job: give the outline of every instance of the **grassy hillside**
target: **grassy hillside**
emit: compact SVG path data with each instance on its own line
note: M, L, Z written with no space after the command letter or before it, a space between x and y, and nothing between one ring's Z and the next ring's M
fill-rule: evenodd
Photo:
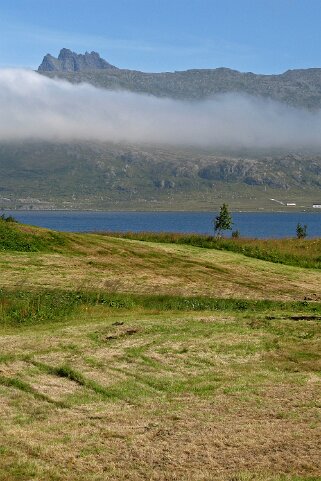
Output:
M154 294L156 289L159 294L178 295L191 295L234 298L261 299L302 300L306 297L320 296L321 288L321 271L288 265L284 266L251 257L244 256L239 246L239 253L221 249L230 247L229 242L218 244L219 249L207 248L187 244L156 242L144 242L95 234L79 234L57 233L49 230L12 223L0 222L0 266L2 270L1 282L3 287L40 287L97 290L112 292ZM306 250L299 247L305 245L315 252L314 259L318 258L320 246L312 241L298 242L297 247L302 256L296 255L297 264L305 265ZM253 241L250 254L260 253L260 241ZM272 254L275 250L273 241L266 241ZM280 250L280 255L287 261L287 256ZM310 265L318 268L318 260Z
M103 233L107 236L139 240L149 242L154 242L187 245L209 249L223 250L240 253L246 256L269 261L271 262L303 267L321 269L321 239L298 239L294 238L280 239L271 239L229 238L218 238L211 236L195 234L160 233L146 232L128 232L126 233Z
M0 228L0 480L98 481L179 481L321 481L320 449L321 319L321 269L278 264L230 251L170 242L160 237L143 241L92 234L64 234L1 220ZM315 259L319 247L305 240ZM272 240L263 247L276 250ZM299 242L296 247L298 259L301 251ZM285 249L286 241L278 249Z

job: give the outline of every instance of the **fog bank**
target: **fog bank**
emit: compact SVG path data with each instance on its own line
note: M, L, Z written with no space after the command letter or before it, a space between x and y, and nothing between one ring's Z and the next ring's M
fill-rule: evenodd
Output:
M138 143L142 142L181 145L225 147L267 148L271 147L282 148L321 147L321 111L313 112L297 109L266 99L234 94L219 95L209 100L196 102L178 101L160 98L128 92L102 90L87 84L75 85L59 80L53 80L27 70L0 69L0 141L31 139L66 141L71 140L91 140Z

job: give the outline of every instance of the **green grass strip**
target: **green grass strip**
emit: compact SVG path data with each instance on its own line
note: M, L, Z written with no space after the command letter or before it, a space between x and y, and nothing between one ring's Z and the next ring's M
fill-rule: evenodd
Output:
M93 291L65 291L59 290L23 291L0 290L0 326L21 326L63 321L82 307L103 305L108 308L117 310L121 309L128 310L141 309L150 311L222 311L243 312L284 311L310 313L316 315L321 314L321 302L301 301L250 300L246 299L214 298L202 296L194 297L188 297L165 295L118 294Z
M0 251L36 252L49 252L56 248L60 248L68 245L68 236L65 234L60 232L48 230L49 231L41 231L24 229L24 226L18 223L5 219L0 216Z
M45 401L49 403L54 404L60 407L66 407L65 404L58 401L53 400L49 397L44 394L40 393L36 390L28 383L18 378L14 377L8 377L0 375L0 385L14 388L32 395L36 398L40 400Z
M39 368L49 374L68 379L77 383L78 384L91 390L103 397L109 399L115 397L113 393L102 386L98 383L87 378L81 373L73 368L67 365L62 365L57 367L49 365L35 361L31 361L33 365L37 366Z

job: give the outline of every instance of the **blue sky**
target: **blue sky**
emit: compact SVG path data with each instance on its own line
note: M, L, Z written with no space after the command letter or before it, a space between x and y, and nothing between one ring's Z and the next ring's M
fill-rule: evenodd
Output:
M0 0L0 67L20 67L37 68L44 55L49 52L57 56L62 46L78 52L96 50L111 63L120 67L148 71L168 71L192 68L215 68L221 66L259 73L277 73L294 68L321 67L321 0Z

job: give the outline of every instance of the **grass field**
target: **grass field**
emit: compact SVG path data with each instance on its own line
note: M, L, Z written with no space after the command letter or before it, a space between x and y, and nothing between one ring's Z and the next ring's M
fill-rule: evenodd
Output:
M143 241L87 234L62 234L0 221L0 479L7 481L77 480L255 481L321 481L321 273L319 269L275 263L234 252L179 243Z
M321 269L321 239L317 238L311 239L299 239L295 238L277 239L269 239L233 238L220 238L198 234L180 234L174 233L128 232L126 233L104 233L104 235L116 236L120 238L131 239L152 242L188 245L210 249L222 250L240 253L246 256L281 264Z

